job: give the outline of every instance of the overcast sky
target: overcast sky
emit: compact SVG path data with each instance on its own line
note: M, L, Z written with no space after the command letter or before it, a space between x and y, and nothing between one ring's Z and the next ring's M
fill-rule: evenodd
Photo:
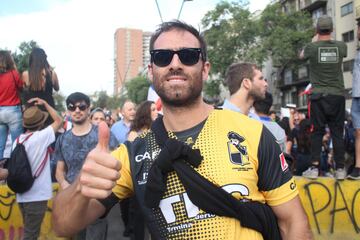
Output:
M155 0L29 0L0 0L0 48L15 51L21 42L34 40L46 51L49 63L54 66L60 80L60 90L63 94L67 95L75 91L81 91L89 94L101 90L106 90L109 94L113 94L114 66L113 60L114 34L116 29L126 27L140 29L147 31L154 31L157 25L161 22ZM220 0L194 0L184 3L180 19L199 28L201 19L207 11L213 9ZM175 19L178 15L183 0L158 0L159 7L164 21ZM250 11L262 10L269 1L265 0L250 0Z

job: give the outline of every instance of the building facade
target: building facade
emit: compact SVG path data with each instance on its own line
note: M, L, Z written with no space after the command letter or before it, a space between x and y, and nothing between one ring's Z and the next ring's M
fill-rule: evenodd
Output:
M114 37L114 95L118 95L121 94L125 82L129 80L134 78L145 71L148 64L150 60L149 49L149 44L151 33L136 29L120 28L115 31Z

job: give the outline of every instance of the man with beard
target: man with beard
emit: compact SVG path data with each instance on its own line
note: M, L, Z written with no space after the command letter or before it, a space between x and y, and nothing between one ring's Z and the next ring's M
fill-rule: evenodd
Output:
M150 45L151 61L148 67L149 76L163 104L163 116L154 122L151 131L139 137L131 144L123 144L110 155L106 147L108 130L105 125L99 125L99 143L95 149L90 152L79 176L70 187L58 194L54 202L53 215L54 230L60 235L67 236L77 232L95 219L105 214L117 201L134 194L139 201L153 239L264 239L265 232L248 226L254 219L246 214L228 217L230 211L241 212L246 206L253 209L254 204L261 209L267 206L278 219L271 223L280 225L282 239L312 239L307 218L301 204L293 177L282 161L280 149L267 129L262 124L234 111L215 109L203 101L201 94L203 82L207 79L211 64L207 61L205 41L195 28L179 21L163 22L151 38ZM227 202L218 201L222 196L236 205L229 207ZM268 220L264 215L260 225ZM222 215L219 209L227 208ZM213 197L209 192L215 193Z
M54 159L57 163L56 174L56 178L62 190L66 189L76 178L80 171L86 157L89 152L95 147L98 142L98 127L92 124L89 117L90 113L90 100L88 96L79 92L71 93L66 100L66 104L72 120L73 127L58 138L55 148ZM92 239L97 240L106 239L107 231L107 223L106 219L100 219L83 231L78 234L74 239ZM119 145L116 139L113 135L110 140L110 149L114 149Z
M250 111L250 110L253 105L254 101L264 99L267 89L268 84L262 73L255 64L247 63L233 63L227 70L226 77L225 81L231 95L229 100L226 99L222 107L223 109L228 109L242 113L248 116L257 120L261 120L258 116Z

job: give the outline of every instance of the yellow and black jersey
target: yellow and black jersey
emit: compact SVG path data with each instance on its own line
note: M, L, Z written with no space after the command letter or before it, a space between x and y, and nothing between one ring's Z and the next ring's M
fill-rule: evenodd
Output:
M251 119L244 115L228 110L213 110L206 121L203 128L197 138L192 148L199 148L204 159L199 167L195 169L200 174L238 199L243 199L262 202L274 206L282 204L294 198L298 193L294 180L283 156L271 133L259 122ZM121 177L112 191L120 200L135 193L138 200L143 209L150 231L154 239L262 239L262 234L247 228L242 228L238 220L226 217L221 217L204 212L192 203L175 172L170 173L167 178L167 188L158 208L149 209L144 206L144 194L148 171L159 153L160 149L155 140L154 135L151 131L139 137L133 144L123 144L112 154L122 162ZM170 132L170 137L175 136Z

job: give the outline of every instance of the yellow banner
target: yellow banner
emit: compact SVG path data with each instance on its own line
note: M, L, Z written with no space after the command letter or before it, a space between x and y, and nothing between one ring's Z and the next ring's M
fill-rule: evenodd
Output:
M320 178L316 180L308 180L297 176L296 183L300 193L300 197L308 216L315 239L333 240L338 239L347 240L360 239L360 181L336 181L330 178ZM0 240L14 240L21 239L23 232L23 226L21 214L15 199L15 194L9 190L6 185L0 185ZM57 239L52 229L51 216L52 202L49 201L47 211L41 229L41 235L40 239ZM58 190L58 185L53 183L53 192L54 196Z
M16 201L16 195L5 185L0 185L0 240L18 240L22 239L23 233L23 227L22 216L20 210ZM48 201L48 206L41 228L41 235L39 239L43 240L48 239L63 239L61 238L57 238L52 230L51 216L52 206L52 201ZM53 184L53 194L55 195L58 190L58 184Z
M296 182L300 192L300 196L304 207L307 213L315 239L334 239L349 240L360 239L360 181L352 181L348 180L340 181L330 178L319 178L316 180L309 180L301 177L297 177Z

